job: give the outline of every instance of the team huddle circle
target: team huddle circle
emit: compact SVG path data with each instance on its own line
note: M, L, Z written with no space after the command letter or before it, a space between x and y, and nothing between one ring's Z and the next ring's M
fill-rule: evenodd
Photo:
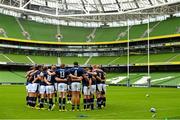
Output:
M106 106L106 96L105 72L101 69L99 65L94 65L93 67L89 67L83 68L78 65L78 62L74 62L74 67L70 68L67 68L64 63L59 66L52 65L50 67L38 65L31 67L29 71L27 71L26 76L27 80L26 87L27 92L26 101L27 106L30 108L38 109L43 110L47 110L51 111L56 107L58 106L59 111L73 111L88 110L101 109ZM80 102L82 96L83 98L83 109L80 109ZM67 104L71 104L71 108L67 110Z

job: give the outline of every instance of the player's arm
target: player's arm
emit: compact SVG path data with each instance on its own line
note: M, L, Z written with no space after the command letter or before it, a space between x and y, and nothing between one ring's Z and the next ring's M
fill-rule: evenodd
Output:
M66 82L67 80L68 79L64 79L56 77L55 80L58 82Z
M39 70L36 70L32 72L31 71L30 76L32 76Z
M92 78L89 78L89 88L92 84Z
M29 76L31 75L29 74L35 70L29 70L31 71L27 71L25 77L27 78Z
M46 84L51 85L51 84L46 78L45 76L44 79L43 79Z
M50 76L55 75L56 75L56 72L50 72L49 70L47 71L48 75L52 75Z
M98 76L96 76L96 80L97 79L101 81L101 78Z
M41 76L39 75L31 82L34 83L38 80L41 80Z
M71 81L80 81L84 78L81 77L78 77L71 74L69 74L69 76L71 79Z
M105 82L106 80L106 73L104 71L103 75L103 79L100 80Z

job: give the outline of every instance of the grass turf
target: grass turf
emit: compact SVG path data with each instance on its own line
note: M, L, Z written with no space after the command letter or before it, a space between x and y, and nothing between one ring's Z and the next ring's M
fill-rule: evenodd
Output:
M112 86L107 87L107 108L100 110L89 111L77 112L59 112L56 106L55 111L50 111L44 110L44 111L27 108L25 105L25 97L26 95L24 86L14 86L0 86L0 99L1 97L0 104L1 107L0 112L0 119L9 119L13 118L20 119L61 119L65 118L72 119L82 119L80 118L87 119L125 119L123 118L129 119L133 118L140 119L151 119L153 114L149 111L151 107L155 107L157 111L156 118L162 119L169 118L175 119L180 119L180 113L179 115L180 107L179 103L180 99L180 94L179 89L171 88L133 88L121 87L115 86L117 87L110 87ZM146 93L150 95L150 97L145 97Z

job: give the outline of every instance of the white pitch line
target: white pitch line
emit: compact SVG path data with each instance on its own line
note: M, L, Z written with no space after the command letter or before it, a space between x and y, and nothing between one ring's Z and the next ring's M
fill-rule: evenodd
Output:
M35 64L35 62L28 56L26 56L31 63Z
M5 58L12 62L15 62L12 60L7 56L3 54L2 54Z
M173 60L175 58L180 55L180 54L178 54L168 60L167 62L169 62Z
M57 57L57 61L60 66L61 63L61 58L59 57Z
M123 57L121 56L117 58L116 58L108 63L108 65L109 65L120 58L121 57Z
M89 57L84 64L85 65L87 65L91 59L92 57L93 56L89 56Z

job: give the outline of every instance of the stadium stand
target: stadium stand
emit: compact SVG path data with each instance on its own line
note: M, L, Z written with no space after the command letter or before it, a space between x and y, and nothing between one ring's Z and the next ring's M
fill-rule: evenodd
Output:
M34 63L39 64L51 64L49 65L53 64L57 64L57 57L53 56L35 56L29 55L31 56L28 56Z
M64 26L60 26L60 30L63 37L62 40L64 42L77 42L75 41L82 42L86 42L87 38L87 37L93 30L94 29L90 28L76 27Z
M172 18L168 18L167 20L163 21L161 21L159 25L151 32L150 36L156 36L161 35L174 34L178 32L177 29L180 25L180 21L179 23L180 19L180 17L176 17ZM167 28L168 25L168 30Z
M0 15L0 28L3 28L7 35L7 37L14 38L16 38L25 39L25 38L22 33L20 28L14 17L1 14Z
M94 32L94 28L75 27L69 26L59 26L59 30L62 37L61 41L66 42L86 42L88 38L89 35L93 33L94 35L93 39L90 41L95 42L109 41L122 40L127 39L127 27L116 27L102 28L104 27L97 28ZM23 19L18 19L20 23L27 33L30 35L31 39L35 40L48 41L58 41L56 37L58 33L58 29L56 25L45 24L39 23L36 22ZM172 17L174 18L169 18L166 20L158 22L154 22L150 23L150 27L151 31L150 32L150 36L154 36L167 35L172 34L179 33L180 21L179 23L180 18L178 17ZM27 39L23 33L20 26L19 26L17 21L14 17L0 14L0 28L5 30L6 34L7 32L7 37L25 39ZM130 26L130 39L145 37L148 36L144 33L147 31L147 26L146 24L142 24L140 25L136 25ZM0 36L4 36L1 33ZM168 26L168 29L165 28Z
M52 56L39 56L27 55L29 56L24 55L6 54L0 54L0 62L12 62L12 61L16 63L28 63L32 64L32 61L37 64L58 64L58 57ZM109 65L126 64L127 64L127 56L101 56L97 57L92 57L87 64L96 64ZM172 62L180 62L180 54L178 53L165 53L163 54L151 54L150 57L150 62L154 63L159 62L165 63ZM78 64L84 65L88 59L88 57L67 57L63 56L65 57L60 57L62 63L67 64L73 64L73 61L77 61L80 63ZM130 62L131 64L140 63L147 63L147 55L130 55Z
M85 63L88 58L89 57L59 57L61 58L61 62L65 64L73 64L74 61L78 61L80 65L81 63L81 65L85 64Z
M0 71L0 82L3 83L3 82L10 83L24 83L25 76L25 72L21 71Z
M108 41L112 41L117 39L119 33L123 31L123 29L116 27L112 27L114 28L97 28L95 35L95 37L93 41L97 42ZM125 28L124 26L123 28Z
M57 32L56 27L55 25L44 24L31 21L23 20L25 19L20 19L20 22L22 25L30 35L31 37L31 39L35 40L50 41L57 41L55 37Z

